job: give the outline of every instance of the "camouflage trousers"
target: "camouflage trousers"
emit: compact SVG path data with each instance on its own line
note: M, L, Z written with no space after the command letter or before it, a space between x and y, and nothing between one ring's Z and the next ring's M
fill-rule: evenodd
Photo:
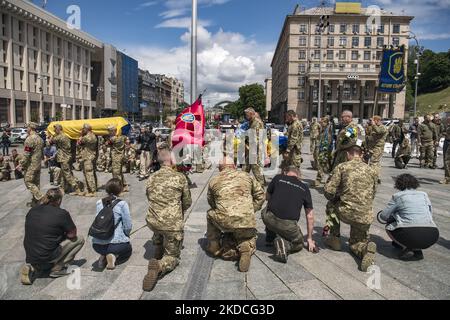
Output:
M154 233L152 241L154 246L162 247L164 252L163 257L159 262L161 269L161 276L171 272L179 265L180 261L181 252L183 244L184 236L184 232L182 231L177 232L163 231L153 230L150 226Z
M263 172L263 168L262 164L253 164L249 165L245 165L244 171L245 171L248 173L252 172L256 180L260 183L263 188L265 187L265 177Z
M121 157L114 157L113 155L112 160L112 175L114 179L119 179L122 183L123 186L126 186L126 182L123 173L122 166L124 158L123 156Z
M313 154L314 154L315 151L317 146L318 139L316 138L311 138L310 141L310 153Z
M420 147L420 154L421 152L420 159L420 163L423 167L423 165L430 167L433 166L435 148L433 142L423 142Z
M24 179L25 185L27 188L31 193L33 197L33 200L38 201L42 199L43 195L40 190L40 178L41 170L40 165L39 163L39 168L28 168L25 173L24 175Z
M50 182L60 185L61 183L62 177L61 172L61 168L54 166L52 166L50 167L49 168Z
M304 247L304 238L301 230L297 222L290 220L284 220L277 217L270 211L262 212L262 217L263 221L266 226L269 235L270 232L275 234L279 236L288 242L287 245L288 253L292 254L293 253L300 252ZM273 234L270 238L274 238Z
M350 225L350 233L349 244L351 252L357 256L358 258L362 259L367 251L367 246L370 240L369 232L371 225L366 224L362 224L352 221L348 221L341 216L338 211L338 207L336 202L328 201L326 209L327 225L330 229L330 234L335 237L341 237L341 232L340 234L341 221L349 225Z
M61 170L61 174L65 183L66 183L73 189L71 190L76 190L78 187L78 182L76 178L74 176L69 164L69 162L63 162L61 163L60 164Z
M150 167L152 166L153 162L153 152L147 151L142 151L140 157L140 176L142 177L146 177L149 175Z
M126 159L122 169L124 173L132 173L136 171L138 167L137 168L136 159L128 159L127 161Z
M95 169L95 162L96 161L87 159L83 161L82 160L81 164L83 168L83 173L85 178L86 184L86 188L89 193L96 193L97 191L97 179Z
M294 166L299 169L301 168L301 165L303 161L302 158L302 154L300 150L295 149L291 151L291 152L286 160L283 160L282 165L281 164L282 169L290 166Z
M315 157L317 165L317 174L316 181L320 182L321 183L325 176L325 174L329 174L331 165L330 164L331 155L330 153L326 151L322 152L319 152L319 148L316 148Z
M445 179L447 183L450 183L450 147L448 148L447 149L445 155Z
M241 250L250 246L252 256L256 251L257 229L248 228L229 230L224 230L212 219L208 215L207 220L207 235L208 242L218 242L221 246L221 257L227 261L235 261L239 260Z
M9 170L3 170L1 171L0 172L0 181L9 181L11 178L11 174Z
M345 150L341 150L343 151L337 151L334 157L334 161L332 166L332 170L334 170L339 164L347 162L347 154Z
M371 150L369 151L371 156L370 161L370 165L376 170L378 178L379 177L381 176L381 162L384 152L384 150L380 149L374 149L376 150Z

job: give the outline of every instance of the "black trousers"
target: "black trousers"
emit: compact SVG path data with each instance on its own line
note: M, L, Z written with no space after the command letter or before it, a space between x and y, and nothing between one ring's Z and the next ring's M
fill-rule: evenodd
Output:
M119 244L111 244L105 245L93 244L93 249L99 254L105 256L109 254L113 254L116 255L118 264L121 264L125 262L131 257L132 253L132 247L130 243L121 243Z
M397 140L393 142L392 157L393 158L395 158L397 149L398 147L402 142L401 140Z
M400 228L393 231L386 230L387 232L394 240L396 242L411 250L422 250L427 249L436 244L439 239L440 235L438 229L433 227L412 227L410 228Z

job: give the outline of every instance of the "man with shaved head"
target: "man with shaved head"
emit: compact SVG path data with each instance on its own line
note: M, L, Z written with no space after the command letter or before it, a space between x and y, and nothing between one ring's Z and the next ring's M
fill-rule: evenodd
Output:
M262 130L264 130L264 124L259 116L256 111L252 108L247 108L245 111L245 115L250 124L250 128L249 133L255 135L253 140L256 144L256 148L249 145L249 143L246 144L247 151L246 154L246 164L245 168L248 173L252 172L256 179L261 185L264 189L265 183L265 179L263 171L262 156L264 152L262 146L264 141L260 141L260 135ZM256 149L256 154L250 155L250 151L254 151L252 150Z
M341 120L341 124L342 128L337 137L335 154L334 155L333 169L337 167L338 165L347 161L347 155L346 151L355 145L358 139L359 131L358 127L353 122L353 113L347 110L342 113Z

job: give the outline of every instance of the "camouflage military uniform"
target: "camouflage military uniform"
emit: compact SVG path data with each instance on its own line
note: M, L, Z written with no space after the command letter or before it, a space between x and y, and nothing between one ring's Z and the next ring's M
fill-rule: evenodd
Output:
M263 172L262 156L264 155L264 150L262 146L264 141L260 141L260 136L262 132L260 131L264 130L264 126L263 122L259 119L255 117L250 123L250 129L248 133L256 135L255 138L257 153L256 155L252 155L248 154L246 156L246 162L245 171L248 173L252 172L256 179L261 185L263 188L265 185L265 178ZM256 158L257 164L250 164L250 162L256 160L253 158ZM247 145L251 152L253 148L247 144Z
M381 160L383 156L386 139L388 135L388 131L384 125L378 125L374 124L370 130L370 135L366 135L366 150L370 158L370 165L374 167L377 172L379 178L381 174Z
M420 165L431 168L433 167L435 144L437 140L437 136L436 127L433 122L425 122L419 125L418 133L420 141L420 154L421 152L420 161Z
M288 128L288 146L286 152L289 154L288 159L283 161L282 168L285 168L290 166L294 166L300 169L302 162L302 151L303 137L304 139L303 132L303 125L299 120L295 120Z
M86 186L87 192L92 194L97 192L97 180L95 168L96 163L97 149L97 138L94 133L90 132L84 136L80 140L81 151L80 153L81 161L80 165L82 166L84 175L86 182Z
M71 151L71 141L65 134L61 133L52 138L52 140L55 145L57 149L56 160L59 164L61 169L61 172L64 182L68 184L74 191L79 188L77 179L74 176L71 169L72 154Z
M311 125L310 134L310 142L311 140L310 147L310 153L313 154L315 153L316 147L321 129L321 127L319 123L316 122ZM314 160L317 161L317 159Z
M20 166L20 164L23 160L23 156L18 154L17 154L17 156L11 158L12 161L14 165L15 178L16 180L23 179L23 171L16 169L16 168Z
M449 148L450 140L450 125L447 125L446 129L444 133L445 140L444 147L444 159L445 179L440 183L445 184L450 184L450 146Z
M373 218L373 201L375 196L378 176L375 169L363 162L359 157L350 161L338 165L330 177L325 187L325 196L329 200L326 211L327 217L327 225L330 229L332 238L340 239L340 227L341 221L351 226L350 237L349 242L351 251L360 258L363 258L366 252L369 241L369 231Z
M149 207L146 220L150 229L154 232L153 243L159 250L163 249L164 254L159 263L162 276L172 271L179 265L184 236L184 214L189 209L192 204L191 194L185 176L169 167L163 166L159 171L150 176L146 184L147 196L149 203Z
M98 167L99 171L107 172L111 172L111 148L109 148L106 144L102 144L99 150L99 156Z
M125 170L123 170L124 172L129 173L134 173L137 169L138 168L136 163L136 149L132 146L127 146L125 147L124 164Z
M111 149L112 169L112 174L113 178L121 179L123 187L127 185L126 184L123 173L122 168L125 156L125 149L126 137L122 135L118 136L114 136L110 138Z
M404 139L404 140L397 152L395 160L395 164L396 168L401 169L405 169L409 162L411 158L411 146L408 139Z
M326 128L322 128L319 137L315 152L315 157L317 160L317 166L318 172L316 180L315 185L318 186L322 183L322 180L326 174L330 173L332 157L332 143L333 135L331 126L327 126Z
M44 143L42 139L36 132L32 132L25 141L24 146L24 151L23 158L21 164L24 171L24 181L26 186L33 196L33 202L37 202L41 200L43 195L40 190L40 178L41 168L43 157L43 153Z
M242 252L246 252L250 251L252 256L255 252L257 235L255 213L260 210L265 200L265 195L262 187L254 178L247 173L230 168L226 168L217 176L212 179L209 184L207 199L211 208L208 212L207 219L207 237L210 244L213 243L219 244L220 248L220 256L226 260L237 260Z
M339 132L336 143L336 147L332 169L336 168L339 164L347 162L347 157L346 150L352 146L356 145L358 137L358 133L359 129L355 124L351 123Z
M0 159L0 181L9 181L11 178L11 167L9 162L10 161L5 158L4 157L1 161Z
M446 129L443 123L440 120L437 124L434 120L433 123L435 124L436 130L436 135L437 137L436 142L440 142L440 140L443 136L444 137ZM438 152L438 148L436 147L435 146L434 150L433 167L437 167Z

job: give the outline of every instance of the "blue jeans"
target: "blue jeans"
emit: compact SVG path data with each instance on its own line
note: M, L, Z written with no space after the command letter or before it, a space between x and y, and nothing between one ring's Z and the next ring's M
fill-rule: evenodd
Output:
M105 256L109 254L113 254L116 255L118 264L121 264L125 262L131 257L132 253L132 247L130 243L122 243L118 244L111 244L105 245L93 244L93 248L95 252L103 256Z

